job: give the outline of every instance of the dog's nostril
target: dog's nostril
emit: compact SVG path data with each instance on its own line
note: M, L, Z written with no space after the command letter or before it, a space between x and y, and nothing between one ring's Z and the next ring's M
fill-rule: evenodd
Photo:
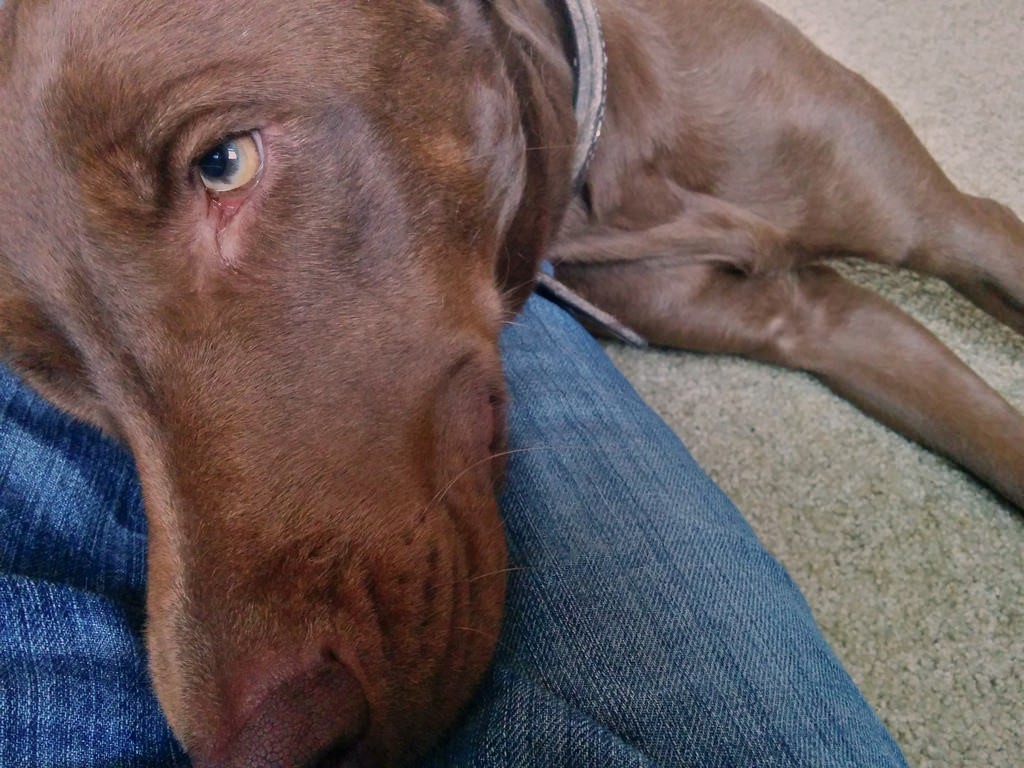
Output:
M356 761L352 758L352 744L343 739L341 742L328 748L323 752L312 759L304 768L349 768L353 768L357 765Z
M329 664L340 664L342 663L334 648L328 645L322 646L320 656L323 661Z
M333 649L324 644L315 663L305 669L301 669L272 688L254 707L236 733L228 738L221 758L211 764L225 768L266 768L281 765L309 768L336 768L343 765L368 731L370 719L369 705L363 688L350 669ZM249 680L239 686L256 685L256 680Z

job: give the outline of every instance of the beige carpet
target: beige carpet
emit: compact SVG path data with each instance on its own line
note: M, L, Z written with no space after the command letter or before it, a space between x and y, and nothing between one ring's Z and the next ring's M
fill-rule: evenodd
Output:
M639 390L682 437L696 457L745 512L769 548L784 562L804 591L831 643L915 766L1024 767L1024 517L996 499L966 475L867 419L807 376L740 361L666 352L640 352L609 344L609 352ZM967 191L997 197L1024 215L1024 1L1015 0L772 0L768 3L794 21L823 48L873 81L897 104L951 177ZM858 266L857 274L923 320L1012 402L1024 408L1024 342L937 283Z

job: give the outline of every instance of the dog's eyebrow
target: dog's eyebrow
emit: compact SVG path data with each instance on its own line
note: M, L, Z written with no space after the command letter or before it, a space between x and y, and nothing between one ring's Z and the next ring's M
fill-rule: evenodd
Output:
M180 134L187 126L220 114L256 111L262 101L249 85L250 78L246 77L247 67L243 62L221 61L207 64L195 71L181 74L163 81L150 89L160 97L147 101L160 106L147 114L141 123L145 128L144 134L151 143L163 143L168 137Z
M220 114L252 111L265 101L252 84L255 79L252 64L239 59L226 58L185 67L176 66L137 77L104 59L92 59L92 66L83 65L83 56L75 56L63 64L64 74L57 93L66 125L71 128L85 124L83 131L75 131L75 141L86 133L103 138L103 144L131 147L144 152L163 147L194 124Z

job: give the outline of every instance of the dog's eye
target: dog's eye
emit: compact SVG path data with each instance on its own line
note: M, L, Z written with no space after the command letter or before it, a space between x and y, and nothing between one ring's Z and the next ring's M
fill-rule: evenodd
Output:
M208 191L218 194L236 191L252 183L258 178L263 166L263 148L259 133L253 131L226 138L210 149L197 160L196 167L201 181Z

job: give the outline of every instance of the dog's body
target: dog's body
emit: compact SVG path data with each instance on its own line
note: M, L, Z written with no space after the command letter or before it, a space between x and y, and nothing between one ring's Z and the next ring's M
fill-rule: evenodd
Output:
M0 338L5 360L58 404L120 437L136 455L150 524L149 646L156 689L171 723L199 765L254 765L271 742L298 765L327 754L351 762L402 763L425 749L454 718L485 669L502 614L504 549L494 495L503 431L497 333L523 300L543 254L555 261L557 276L658 344L747 355L813 372L865 410L963 465L1024 508L1024 419L910 316L819 263L826 257L849 254L938 275L1011 327L1024 332L1024 225L1004 207L956 191L883 96L811 46L793 27L751 0L599 2L610 63L607 120L582 193L571 199L572 81L560 16L539 0L295 4L249 0L226 18L217 4L198 0L157 10L137 0L97 0L90 13L77 3L7 2L0 16ZM219 165L226 143L254 161L240 184Z
M1019 414L908 315L877 296L851 285L819 261L830 256L852 255L939 275L1014 329L1024 332L1024 224L999 204L963 195L948 181L889 103L863 80L818 53L785 22L764 8L726 1L701 10L699 25L686 15L661 17L652 9L613 8L609 12L628 19L610 25L611 35L633 30L630 46L611 39L608 47L651 52L649 61L632 61L634 82L610 86L608 131L590 170L590 210L574 209L553 253L563 263L558 275L657 343L701 351L737 353L812 372L867 412L969 468L1020 506L1024 505L1024 424ZM639 93L655 107L647 112L631 100Z

